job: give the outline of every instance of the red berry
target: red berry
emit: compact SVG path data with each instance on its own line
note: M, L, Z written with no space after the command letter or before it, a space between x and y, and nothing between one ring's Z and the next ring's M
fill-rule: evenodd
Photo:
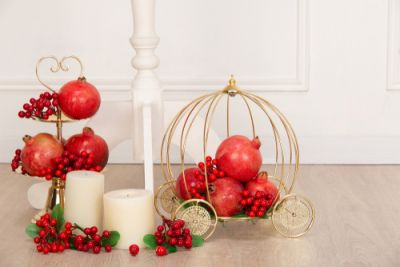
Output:
M250 211L249 213L249 217L255 217L255 212L254 211Z
M156 249L156 255L159 256L163 256L167 254L167 248L163 246L157 246Z
M88 248L91 249L95 246L95 244L93 240L89 240L87 243Z
M199 162L198 165L199 168L203 170L205 165L203 162Z
M42 251L43 251L43 254L48 254L49 250L49 248L48 247L44 247Z
M112 251L112 249L111 245L106 245L104 248L107 253Z
M42 252L43 250L43 246L41 245L37 245L37 247L36 247L38 252Z
M257 214L258 217L263 217L264 213L262 211L258 211Z
M38 236L34 238L34 243L38 244L39 242L40 244L40 236L39 238Z
M186 228L184 229L183 230L183 234L187 236L188 235L190 235L190 229Z
M51 226L55 226L57 224L57 220L53 218L52 220L51 218L50 225Z
M67 234L65 232L61 232L59 235L59 237L62 241L63 240L67 239Z
M94 252L92 253L99 254L101 250L101 247L99 246L94 246L96 247L93 247L92 251Z
M111 236L111 232L107 230L104 230L103 233L103 237L108 238Z
M38 234L39 234L40 237L44 237L46 234L46 233L44 230L40 230Z
M27 114L23 111L19 111L18 114L18 115L20 118L24 118L26 115Z
M178 241L177 238L173 237L174 238L170 238L168 242L169 244L173 246L177 244Z
M139 253L139 249L140 250L138 245L134 244L133 244L129 246L129 251L131 255L135 256Z
M248 197L250 194L251 193L247 190L243 190L242 193L243 197Z
M212 157L211 156L207 156L206 159L206 161L212 161Z
M65 225L65 229L69 230L70 228L71 230L72 224L69 222L67 222Z
M159 225L157 228L158 233L159 232L163 232L164 230L164 226L163 225Z
M95 234L96 235L92 235L93 240L97 242L100 242L101 241L101 237L99 235Z
M169 230L167 230L166 234L171 237L172 235L173 237L173 232L170 228Z
M184 245L186 249L188 249L192 248L192 240L191 239L187 239L184 241Z
M246 200L248 205L251 205L253 203L253 199L251 198L247 198L247 200Z
M85 228L84 231L85 234L87 235L91 235L91 228Z
M95 226L94 226L90 228L91 230L91 234L96 234L98 232L98 228Z
M212 162L215 166L216 165L218 164L218 160L217 159L213 159Z
M58 251L61 252L63 252L65 249L64 245L61 245L61 243L58 247Z
M184 245L184 240L182 239L178 239L177 245L179 246L177 247L183 247Z

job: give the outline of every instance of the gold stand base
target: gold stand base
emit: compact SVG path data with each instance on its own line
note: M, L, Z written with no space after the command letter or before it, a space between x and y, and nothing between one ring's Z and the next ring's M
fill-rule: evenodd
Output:
M65 182L63 181L59 178L53 178L51 187L49 188L48 195L45 207L44 208L46 212L51 212L58 203L61 207L64 208L64 200Z

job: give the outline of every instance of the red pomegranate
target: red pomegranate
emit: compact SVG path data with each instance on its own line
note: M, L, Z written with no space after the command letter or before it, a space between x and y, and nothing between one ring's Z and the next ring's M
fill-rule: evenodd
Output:
M63 85L59 91L58 100L61 109L65 115L73 119L83 119L88 118L94 115L99 109L101 100L100 95L98 91L95 86L86 81L85 77L81 77L76 80L71 81Z
M50 134L46 133L39 133L33 137L26 135L23 139L25 145L21 153L21 158L22 166L26 171L29 175L36 176L45 176L45 170L49 168L54 169L55 167L55 158L62 156L63 152L63 146L59 140L54 136Z
M196 176L196 172L200 172L202 171L198 168L194 167L195 168L188 168L184 170L185 178L183 176L183 173L180 174L176 182L176 190L178 197L186 200L191 198L191 194L187 191L191 188L189 187L195 187L197 182ZM186 187L185 184L185 179L187 180L186 181ZM187 185L188 190L186 188Z
M218 161L218 168L225 172L228 176L233 178L241 182L246 182L250 180L256 176L261 166L262 162L262 158L261 154L259 150L261 144L258 138L251 140L244 136L239 135L235 135L229 137L222 142L219 146L216 153L216 157L215 157Z
M101 137L95 134L93 130L89 127L84 127L81 134L77 134L72 136L66 141L65 146L65 150L73 153L78 155L85 151L88 153L93 153L94 156L93 161L94 166L98 165L104 168L107 164L109 155L108 146L105 140Z
M264 192L268 201L269 201L269 205L267 206L271 206L275 200L275 198L279 198L278 194L279 194L277 186L272 182L268 180L268 176L267 172L260 172L255 179L253 179L248 182L247 182L245 187L249 192L251 196L254 196L258 190L259 191Z
M242 197L243 185L235 179L228 177L218 179L211 185L210 196L212 204L216 211L218 216L229 217L234 215L240 212L242 208L240 204Z

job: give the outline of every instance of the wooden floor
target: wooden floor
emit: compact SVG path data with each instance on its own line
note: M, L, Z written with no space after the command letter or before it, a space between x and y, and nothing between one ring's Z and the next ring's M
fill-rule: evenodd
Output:
M302 166L295 192L303 194L312 200L316 209L316 223L308 234L298 239L287 239L280 236L273 228L269 220L255 225L245 222L230 222L223 227L219 225L214 235L203 247L175 253L164 257L156 257L153 251L144 250L136 257L130 256L127 251L122 250L96 255L72 251L68 251L62 254L45 256L35 252L33 242L25 236L24 229L36 211L29 206L26 197L26 191L32 183L37 182L30 178L18 176L11 173L7 165L0 165L0 266L97 266L263 266L347 266L351 267L366 266L400 266L400 166L366 166L310 165ZM120 188L143 187L142 166L112 165L107 172L106 183L106 191ZM156 185L161 183L160 169L155 167Z

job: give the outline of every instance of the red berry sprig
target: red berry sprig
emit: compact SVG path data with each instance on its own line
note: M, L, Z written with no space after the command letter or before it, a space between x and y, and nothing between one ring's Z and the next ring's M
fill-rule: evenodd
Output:
M80 155L77 155L68 151L64 151L61 157L54 159L55 163L55 168L47 168L42 170L38 176L43 177L47 180L50 180L54 177L58 177L62 180L66 180L66 174L74 170L87 170L99 172L103 169L100 165L94 165L94 154L85 152L87 151L82 151ZM18 167L22 165L21 158L21 149L17 149L15 152L15 155L11 163L12 171L17 171ZM21 169L21 173L29 175L23 167Z
M66 224L65 231L58 233L57 230L57 221L55 218L51 218L50 214L47 213L41 216L40 220L36 221L36 225L41 229L38 231L38 235L32 240L37 244L36 250L44 254L62 252L66 249L70 248L69 239L72 234L71 228L68 228Z
M35 99L36 98L31 98L28 103L23 103L23 109L17 113L20 118L35 118L44 120L48 120L51 115L56 114L59 110L58 98L58 94L54 93L50 94L49 92L45 92L40 94L39 98Z
M188 191L193 198L201 199L205 200L206 199L205 195L206 191L206 184L205 180L206 180L205 172L207 169L207 182L210 183L215 182L219 178L225 177L225 173L218 169L218 163L217 159L212 159L212 156L206 156L206 163L200 161L197 165L200 170L195 172L195 177L197 181L196 183L188 186Z
M265 194L265 192L261 191L257 191L255 195L254 196L250 196L250 192L247 190L243 190L242 195L243 199L239 202L244 209L244 213L248 216L252 218L257 217L261 218L265 216L265 214L269 208L273 205L274 200L272 195L270 194Z
M110 231L104 230L101 236L98 232L98 228L95 226L88 228L82 228L76 224L72 225L69 221L64 224L64 230L57 229L58 222L56 218L52 218L49 213L45 213L36 223L36 226L40 228L37 235L32 239L37 245L36 250L44 254L62 252L66 249L74 248L79 251L87 252L91 251L95 254L101 253L101 248L103 247L105 252L112 252L112 246L106 242L112 235ZM78 235L72 232L75 230L80 230L83 234Z

